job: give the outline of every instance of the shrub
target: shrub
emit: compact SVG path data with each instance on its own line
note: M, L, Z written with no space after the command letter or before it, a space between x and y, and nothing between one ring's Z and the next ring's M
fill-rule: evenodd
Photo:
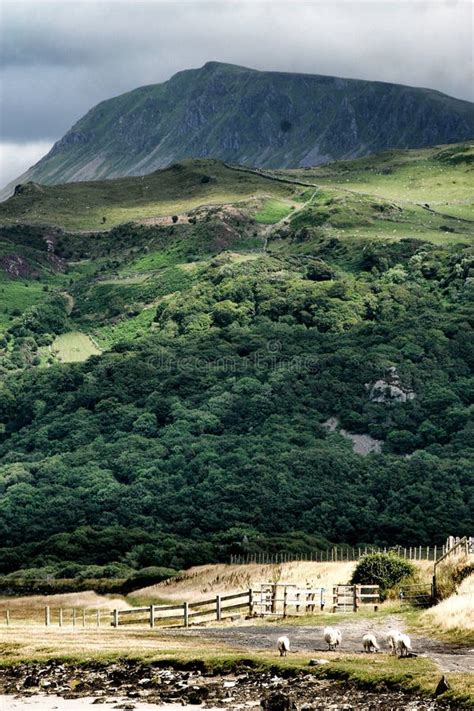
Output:
M378 584L380 587L381 599L385 598L385 593L404 579L414 575L415 571L414 565L410 562L393 554L379 553L372 553L364 556L359 560L351 579L351 584Z

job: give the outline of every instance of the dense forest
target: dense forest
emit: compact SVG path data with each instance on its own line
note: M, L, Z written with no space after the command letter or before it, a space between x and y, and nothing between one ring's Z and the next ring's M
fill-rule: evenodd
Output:
M471 533L473 503L472 465L474 434L472 415L474 348L472 321L474 252L465 239L439 245L420 239L346 241L316 232L318 227L301 225L301 212L282 234L273 234L270 250L249 252L245 257L219 250L180 272L183 281L171 280L165 298L156 292L147 331L116 331L108 349L84 362L37 364L5 372L0 387L0 570L3 574L26 568L53 569L65 576L79 566L122 564L135 568L157 565L178 568L213 560L227 560L231 553L254 551L302 551L324 547L330 542L392 546L442 543L447 535ZM55 335L92 320L98 287L82 277L69 288L76 304L72 314L58 290L11 322L4 340L20 350L26 343L40 349ZM139 244L167 237L169 250L176 248L170 228L129 226L125 234ZM114 324L125 305L106 300L106 318ZM359 453L349 435L363 435L370 448ZM302 229L312 230L311 250L301 249ZM160 273L168 282L177 268L168 262ZM127 325L141 316L139 309L128 314Z

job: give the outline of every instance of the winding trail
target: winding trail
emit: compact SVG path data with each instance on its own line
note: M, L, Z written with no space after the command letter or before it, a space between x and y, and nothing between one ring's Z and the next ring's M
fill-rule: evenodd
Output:
M277 229L284 224L289 217L289 215L287 215L282 218L276 222L268 225L263 229L262 234L264 238L264 242L262 250L265 254L267 252L268 244L268 240L273 231ZM303 203L299 204L291 213L292 216L306 208L312 201L319 190L315 190L309 199Z

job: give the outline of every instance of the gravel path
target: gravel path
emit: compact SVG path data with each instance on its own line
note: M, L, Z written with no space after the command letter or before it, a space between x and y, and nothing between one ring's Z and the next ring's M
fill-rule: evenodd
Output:
M289 637L292 650L302 652L327 652L327 645L323 639L323 626L297 626L281 624L266 625L219 627L209 627L187 630L184 634L214 639L240 649L276 649L276 639L283 634ZM459 645L449 644L429 638L410 634L414 653L425 655L436 661L443 672L474 672L474 649ZM375 634L383 652L389 652L385 637L388 630L394 628L403 631L404 623L400 617L393 615L380 620L372 619L368 620L351 617L336 625L341 629L343 638L340 652L358 652L363 653L361 639L367 631Z

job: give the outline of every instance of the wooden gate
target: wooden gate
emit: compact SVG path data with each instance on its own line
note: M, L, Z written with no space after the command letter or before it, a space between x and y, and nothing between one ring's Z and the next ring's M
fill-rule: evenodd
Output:
M325 603L325 589L321 587L316 588L306 587L300 587L294 584L278 583L262 583L259 589L253 589L253 609L256 614L260 616L278 616L287 617L288 615L311 614L324 609Z
M368 604L372 603L376 605L379 601L379 585L338 585L333 587L333 612L356 612L361 604Z

